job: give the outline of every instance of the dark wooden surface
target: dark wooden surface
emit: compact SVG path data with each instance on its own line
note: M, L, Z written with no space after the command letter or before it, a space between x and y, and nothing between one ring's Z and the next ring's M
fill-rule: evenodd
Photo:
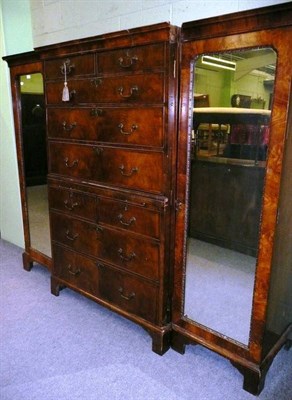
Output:
M53 252L52 293L58 295L60 289L66 286L77 291L141 324L152 335L154 351L163 354L169 347L170 314L169 305L170 256L169 252L172 216L170 206L172 202L175 173L176 119L177 81L174 71L177 46L175 39L176 29L165 23L153 27L124 32L76 42L39 49L44 62L48 128L49 170L49 195ZM66 66L70 101L61 101Z

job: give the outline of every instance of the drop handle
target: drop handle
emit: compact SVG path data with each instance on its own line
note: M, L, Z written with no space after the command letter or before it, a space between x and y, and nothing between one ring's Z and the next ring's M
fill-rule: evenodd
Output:
M72 267L70 263L67 268L69 273L74 276L76 276L80 274L81 272L82 271L78 268L74 270L73 271Z
M69 132L73 130L77 125L77 124L78 123L74 122L71 124L67 124L67 122L65 121L63 121L62 126L63 126L63 130Z
M123 214L119 214L118 217L117 217L120 223L121 224L125 226L130 226L134 223L136 222L136 218L135 217L131 217L128 221L123 220Z
M71 72L75 69L75 65L71 63L70 59L66 59L65 62L64 61L60 67L61 74L63 75L67 74L67 75L71 74Z
M72 199L68 200L65 200L64 203L65 208L69 210L70 211L74 210L74 208L79 206L79 203L77 202L73 203L72 200Z
M133 174L138 172L138 167L135 167L130 170L130 172L125 172L125 167L123 164L119 166L120 171L121 175L126 176L124 177L129 177L133 175Z
M79 161L78 159L73 160L71 164L69 161L69 159L67 156L64 160L65 164L67 168L73 168L78 165Z
M125 131L123 130L124 126L123 123L120 123L118 126L119 130L120 128L120 133L127 136L127 135L131 135L132 133L138 129L138 125L136 124L132 124L130 131Z
M136 55L132 56L131 57L128 51L127 52L125 58L121 57L118 59L119 65L123 68L129 68L133 66L139 59Z
M71 234L69 230L66 230L66 238L71 241L75 241L78 237L79 235L77 234L73 235L75 234Z
M129 301L135 297L135 293L133 292L129 294L124 294L124 290L121 286L119 289L120 295L122 298L128 301Z
M119 87L118 90L118 92L122 98L130 98L138 93L138 86L134 85L136 86L131 87L129 91L129 94L124 94L124 89L123 87Z
M130 261L136 257L136 254L133 252L132 252L127 256L128 255L124 255L124 250L121 248L119 248L118 251L119 256L121 260L125 262L129 262Z

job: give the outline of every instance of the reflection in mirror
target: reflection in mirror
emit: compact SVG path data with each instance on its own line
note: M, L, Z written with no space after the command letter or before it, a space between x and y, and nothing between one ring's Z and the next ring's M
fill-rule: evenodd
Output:
M41 73L35 73L30 75L24 75L20 77L21 107L23 152L25 176L27 199L29 224L31 247L50 257L51 253L49 224L48 205L47 180L47 162L46 139L46 124L43 79Z
M270 48L260 48L233 52L203 55L197 58L194 65L193 119L189 160L189 168L190 172L188 190L189 202L185 294L185 317L244 344L248 345L259 232L260 226L262 199L269 139L269 126L273 94L273 85L276 63L276 53Z

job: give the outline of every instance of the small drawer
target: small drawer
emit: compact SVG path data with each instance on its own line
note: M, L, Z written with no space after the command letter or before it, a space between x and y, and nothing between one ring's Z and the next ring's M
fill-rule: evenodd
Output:
M45 60L44 65L45 79L57 79L61 78L63 81L65 77L65 67L66 71L67 80L70 80L70 78L77 77L94 75L95 71L95 58L93 54L88 54L86 55L72 56L51 60Z
M138 233L147 236L158 239L160 231L160 213L156 211L147 209L142 206L136 206L128 202L123 202L109 198L100 197L98 200L98 220L100 224L104 224L123 229L127 231Z
M81 217L95 222L97 217L96 202L96 197L92 195L59 186L49 186L49 199L50 209L53 209L68 213L68 214Z
M121 49L98 54L98 73L104 74L121 73L131 71L145 71L151 69L160 69L164 68L165 60L164 44L162 43L152 45L142 46L133 48Z
M104 183L111 185L134 189L155 193L160 193L164 188L164 183L163 160L164 154L160 152L143 151L108 147L102 146L91 146L78 144L51 142L49 144L49 169L50 173L57 174L64 176Z
M76 79L72 80L68 79L68 88L71 100L68 104L109 103L114 103L118 104L127 103L163 104L164 100L164 73L157 73L155 74L141 74L126 76L102 77L102 76L90 79ZM64 104L62 100L63 82L49 82L46 85L47 104Z
M48 109L48 134L49 138L87 140L108 143L127 144L144 146L159 147L163 147L163 108L117 108L93 107L80 109L54 108Z
M99 272L100 276L99 285L99 289L100 295L104 300L113 304L125 311L136 315L150 322L155 323L157 322L157 312L158 292L158 288L154 285L129 275L119 270L109 268L104 265L99 265Z
M60 243L72 249L101 259L149 279L159 281L160 246L159 242L142 238L139 236L127 234L121 231L112 230L100 225L94 224L68 217L67 215L51 212L51 224L52 236L56 242Z
M94 296L99 297L99 269L96 262L86 257L57 245L53 245L53 275L67 282L74 288L84 291Z

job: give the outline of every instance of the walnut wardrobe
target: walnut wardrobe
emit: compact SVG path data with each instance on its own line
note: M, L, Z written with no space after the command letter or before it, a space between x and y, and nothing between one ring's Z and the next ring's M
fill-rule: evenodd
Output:
M162 354L171 347L183 354L186 344L200 344L228 358L244 375L244 389L258 395L264 384L264 377L277 351L286 343L290 344L291 321L289 283L291 279L291 214L289 176L292 152L290 90L292 64L286 49L291 39L291 3L183 24L181 29L165 23L37 48L33 53L4 57L10 66L20 178L24 177L23 140L19 94L20 77L36 69L43 74L46 112L48 172L47 178L52 258L41 259L25 250L24 267L30 270L33 260L45 264L51 269L51 292L58 296L61 289L68 287L141 325L151 334L153 351ZM21 183L23 207L26 211L26 187ZM24 222L29 239L29 225L24 211ZM247 79L254 89L250 94L246 88Z

